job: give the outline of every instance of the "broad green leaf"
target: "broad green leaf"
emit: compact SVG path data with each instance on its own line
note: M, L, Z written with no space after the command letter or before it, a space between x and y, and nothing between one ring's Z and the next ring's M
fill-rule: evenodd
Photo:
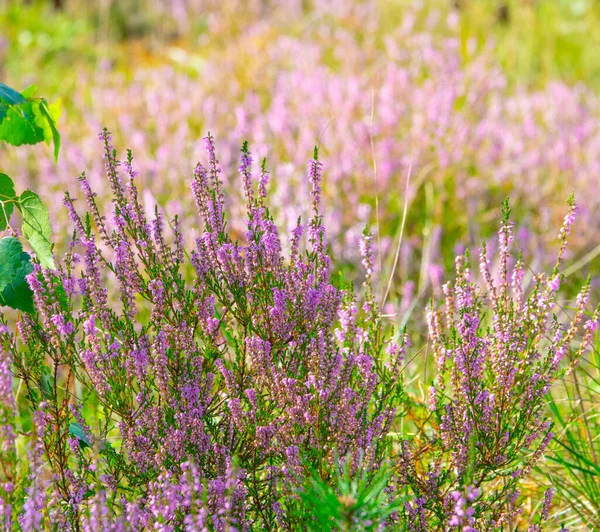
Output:
M0 82L0 102L4 103L10 106L15 105L21 104L25 102L25 97L20 94L15 90Z
M23 252L21 243L15 237L5 237L0 240L0 292L4 290L13 280L15 271L18 269L21 263L21 255Z
M26 276L33 271L33 266L30 261L30 257L28 253L23 252L21 243L15 237L6 237L0 240L0 304L29 313L34 313L33 294L26 280Z
M51 234L51 230L48 210L37 194L29 190L25 190L21 195L17 205L22 215L23 221L22 230L25 237L28 241L35 252L38 259L44 267L54 269L55 267L52 255L52 245L50 241Z
M14 209L14 204L12 200L15 200L16 196L12 179L7 174L0 173L0 231L4 231L9 223L10 217Z
M12 106L7 110L6 115L0 123L0 140L3 140L14 146L19 146L25 144L35 144L44 141L44 132L35 122L35 111L34 107L39 107L39 102L26 101L18 106Z
M76 438L79 442L81 448L91 447L91 443L82 428L78 423L73 422L69 424L69 433Z
M42 98L32 98L37 88L34 84L20 93L0 83L0 140L4 140L10 144L17 146L25 144L34 144L44 141L49 144L54 142L54 157L57 161L61 140L56 125L61 113L60 100L50 105Z

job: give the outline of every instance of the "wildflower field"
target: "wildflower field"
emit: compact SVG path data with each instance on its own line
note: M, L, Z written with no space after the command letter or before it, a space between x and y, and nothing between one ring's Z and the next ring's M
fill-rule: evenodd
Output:
M600 4L595 0L54 0L0 1L0 531L338 531L600 531L600 191Z

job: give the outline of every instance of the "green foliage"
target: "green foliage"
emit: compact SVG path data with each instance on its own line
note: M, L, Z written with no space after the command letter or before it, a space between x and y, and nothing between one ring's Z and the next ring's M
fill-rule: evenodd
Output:
M0 84L0 122L5 118L11 106L15 106L23 104L26 102L25 98L15 90L1 83Z
M4 231L8 226L14 207L14 203L16 199L14 184L11 178L5 174L0 173L0 231Z
M55 268L52 256L51 229L48 209L43 203L37 194L29 190L24 191L20 196L16 195L13 181L9 176L0 173L0 231L6 230L9 225L11 215L16 205L22 215L23 225L22 230L25 237L35 252L40 263L47 268Z
M55 268L54 262L52 257L51 230L48 210L37 194L29 190L25 190L21 195L17 204L22 215L23 221L22 229L25 236L33 249L36 253L38 259L43 266L47 268Z
M54 158L57 159L60 146L60 136L56 126L56 122L60 116L60 101L49 106L44 98L33 98L36 86L31 86L20 94L0 82L0 139L14 146L19 146L25 144L35 144L44 141L48 144L54 142Z
M45 99L32 97L37 87L32 86L20 93L0 82L0 139L12 145L33 144L43 141L54 143L54 157L57 158L60 147L60 137L55 123L60 115L60 102L48 106ZM35 252L40 263L47 268L55 268L52 255L51 230L48 210L36 193L27 190L17 197L13 180L6 174L0 172L0 232L6 231L10 226L10 219L16 205L22 216L22 227L23 235ZM9 307L30 313L34 313L33 296L25 278L33 269L29 254L23 251L21 242L11 235L0 240L0 305Z
M15 237L6 237L0 240L0 305L8 306L25 312L32 313L34 312L32 292L27 283L26 276L33 271L33 267L30 261L30 255L22 251L22 244Z
M333 479L323 480L315 470L299 493L302 505L300 518L305 522L306 529L316 531L330 531L334 530L351 531L367 531L378 530L392 514L400 511L406 499L397 497L392 500L386 489L393 473L389 467L382 466L375 474L367 475L359 463L357 468L352 467L351 461L346 459L341 471L334 472Z
M49 139L51 138L54 145L54 150L53 154L56 161L57 160L61 142L60 135L56 126L57 122L61 114L60 100L52 104L48 104L43 98L38 108L41 114L41 120L36 119L36 123L43 129L46 142L49 143Z

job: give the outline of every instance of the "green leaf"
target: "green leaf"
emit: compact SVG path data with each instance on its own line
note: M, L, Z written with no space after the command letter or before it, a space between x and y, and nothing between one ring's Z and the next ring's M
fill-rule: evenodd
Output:
M5 141L12 145L17 146L25 144L34 144L44 141L49 144L54 142L54 158L57 160L61 142L60 135L56 125L61 113L60 100L50 105L42 98L32 98L37 88L34 84L20 93L0 83L0 139Z
M56 125L61 114L60 100L49 106L43 98L39 105L39 109L40 113L43 118L41 127L44 131L45 140L49 144L50 140L52 140L54 147L54 158L56 162L57 160L61 144L61 138ZM40 125L37 119L36 124Z
M10 200L15 200L16 196L12 179L7 174L0 173L0 231L4 231L9 223L10 217L14 209L14 203Z
M21 260L22 246L20 242L15 237L5 237L0 240L0 264L3 268L0 268L0 292L4 290L12 281L14 277L14 273L20 265Z
M69 433L76 438L79 442L81 448L91 447L91 443L82 428L78 423L73 422L69 424Z
M20 94L15 90L0 82L0 102L4 103L10 106L21 104L25 102L25 97Z
M34 107L39 107L39 102L26 101L18 106L13 106L9 107L4 118L0 123L0 140L3 140L14 146L19 146L25 144L35 144L44 141L44 132L35 122L35 111Z
M37 89L37 85L31 85L25 89L21 92L21 96L25 98L25 99L29 99L32 98Z
M33 294L26 280L26 276L33 271L33 266L30 261L30 255L22 251L22 245L15 237L7 237L0 240L0 305L8 306L15 309L30 313L34 313Z
M55 267L52 255L52 245L50 241L51 234L51 230L48 210L37 194L29 190L25 190L21 195L17 204L23 219L23 224L22 228L24 236L28 241L35 252L38 259L44 267L54 269Z

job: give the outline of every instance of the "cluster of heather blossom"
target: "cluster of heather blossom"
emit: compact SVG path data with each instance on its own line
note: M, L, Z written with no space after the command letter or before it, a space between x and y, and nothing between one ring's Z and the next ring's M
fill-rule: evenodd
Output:
M448 524L452 527L460 527L466 532L474 532L475 529L471 526L474 522L475 509L473 504L479 496L479 490L471 486L468 487L466 497L459 491L455 491L451 493L452 498L455 502L455 506L453 510L453 514Z
M331 208L323 213L335 258L360 268L358 246L364 225L375 221L374 188L378 193L382 254L391 248L407 189L410 223L402 243L402 261L396 271L404 286L418 274L418 290L437 283L439 269L450 273L455 244L475 247L482 238L491 238L497 205L508 193L519 208L520 246L546 264L553 258L546 228L560 223L560 199L575 190L582 203L580 215L585 222L571 243L571 250L589 250L598 245L598 196L592 193L600 167L598 97L590 88L553 81L539 88L511 87L490 50L491 44L461 43L458 11L445 18L417 7L404 9L398 22L390 29L377 1L316 3L304 14L300 1L285 2L283 9L254 7L261 17L251 18L234 36L222 37L224 29L210 3L201 3L210 18L205 44L196 49L180 61L153 68L141 66L126 75L108 68L96 73L82 73L64 132L61 159L56 167L44 155L28 150L9 156L8 169L30 167L31 187L46 197L62 198L66 178L87 167L90 184L101 192L102 166L96 162L94 143L88 141L109 115L115 123L115 138L141 154L137 163L142 185L152 183L154 195L167 211L187 217L196 209L186 189L187 161L199 159L201 133L209 130L223 140L220 159L227 173L237 169L237 153L243 139L251 138L258 157L275 152L279 161L272 168L274 196L271 211L279 225L291 231L300 215L306 216L310 197L303 183L305 156L320 135L332 166L322 192ZM242 234L245 209L240 188L227 188L231 226ZM429 229L421 221L428 201L435 205ZM139 201L152 210L155 199L147 191ZM410 303L411 291L398 289L396 299ZM193 10L193 2L178 2L178 10ZM68 219L56 217L56 229L68 227ZM468 219L487 220L478 227L469 227ZM301 35L289 20L303 24ZM406 187L408 168L412 166L412 177ZM101 193L98 198L101 205L109 196ZM373 177L373 159L378 169Z
M239 170L247 204L247 227L243 244L232 239L226 228L222 174L211 135L204 139L209 164L196 166L191 190L204 226L190 254L184 247L179 219L172 220L172 240L167 237L167 222L158 207L150 220L139 201L130 151L126 161L118 161L107 131L102 132L105 170L113 196L110 218L103 215L85 175L79 179L88 209L82 218L69 194L64 198L74 229L70 248L56 272L36 265L28 280L36 302L37 316L22 315L16 337L5 334L16 377L21 381L33 411L44 418L45 431L39 434L50 480L46 504L39 506L31 494L25 497L40 522L93 530L101 519L127 529L210 529L293 528L289 509L308 470L318 467L324 476L338 465L338 457L353 457L367 471L374 471L389 453L387 435L401 405L401 364L405 350L402 338L396 344L382 334L380 322L369 319L376 310L358 314L355 295L331 282L331 263L319 208L321 166L316 149L308 168L314 216L305 224L299 222L291 236L289 261L284 260L279 232L265 203L268 175L264 164L255 180L251 155L244 143ZM186 255L193 266L194 280L186 279ZM10 373L3 367L3 389L10 386ZM14 408L8 392L5 409Z
M315 516L307 508L312 488L328 494L341 512L360 507L366 521L352 524L358 529L437 530L499 530L519 517L519 487L552 439L552 425L544 416L544 395L567 361L572 367L591 341L598 315L585 322L590 283L581 291L573 317L566 321L551 318L560 284L560 266L575 207L573 203L560 234L560 257L550 277L538 274L527 287L522 259L514 263L509 252L514 233L506 215L499 235L501 268L494 279L484 247L481 257L484 288L471 281L468 258L457 258L457 281L444 286L445 307L428 312L431 345L438 365L429 408L408 399L402 376L411 347L403 330L390 331L381 315L371 278L376 269L372 235L365 230L359 250L366 275L361 292L335 279L321 207L323 167L316 147L306 174L312 213L306 222L299 218L285 243L268 205L269 174L265 160L257 170L246 142L237 167L245 199L246 227L240 238L227 227L226 181L211 134L203 139L207 162L194 167L191 191L201 222L192 250L186 246L187 220L169 219L158 205L150 217L141 202L131 150L120 162L108 131L103 130L104 169L113 200L103 211L85 174L79 179L85 203L85 216L71 194L63 200L72 224L70 246L55 270L36 265L27 280L34 295L36 313L10 318L0 314L0 505L4 527L28 530L283 530L316 529ZM412 407L429 411L416 436L405 421ZM349 493L340 491L340 470L344 471ZM551 492L543 503L542 521L548 517Z
M440 457L433 470L424 475L416 469L410 473L409 482L426 492L439 487L439 481L469 487L468 495L453 490L454 524L477 524L485 530L503 526L517 515L518 507L505 502L517 500L517 482L528 475L553 438L552 423L545 414L545 396L554 380L572 369L590 343L598 321L597 309L589 320L585 319L590 290L589 280L578 295L572 315L560 322L553 313L560 284L560 269L568 235L574 219L575 205L572 199L560 233L560 250L555 267L549 279L545 274L535 274L528 286L525 282L525 267L522 259L513 260L510 251L513 240L513 228L508 217L510 210L506 201L503 205L503 220L499 235L499 267L495 277L490 270L490 261L484 245L481 251L479 265L484 286L472 281L468 256L459 256L456 261L456 281L444 285L444 304L441 309L431 308L427 315L431 345L437 368L436 377L430 389L430 408L434 421ZM430 511L442 512L449 501L440 500L432 503ZM546 519L551 497L549 492L542 514ZM576 346L573 341L579 331L583 335ZM485 494L478 499L479 489L486 485ZM477 500L477 506L469 506L466 502ZM568 364L567 369L561 367L564 358Z

